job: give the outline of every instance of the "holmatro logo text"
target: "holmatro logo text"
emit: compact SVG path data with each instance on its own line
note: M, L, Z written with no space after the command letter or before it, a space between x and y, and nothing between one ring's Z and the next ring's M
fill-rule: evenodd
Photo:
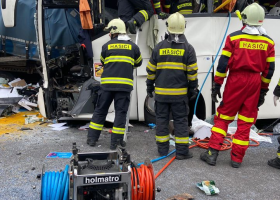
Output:
M103 176L89 177L85 177L84 180L84 184L89 184L102 183L115 182L119 182L121 181L121 177L120 175L116 175L114 176Z

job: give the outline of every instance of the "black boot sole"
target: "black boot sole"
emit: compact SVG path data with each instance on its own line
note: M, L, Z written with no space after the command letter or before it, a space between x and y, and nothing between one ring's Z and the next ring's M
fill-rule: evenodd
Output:
M234 168L240 168L241 164L241 163L236 162L232 161L231 162L231 166Z
M211 161L206 157L208 156L204 154L206 153L204 153L200 155L200 159L204 161L208 164L214 166L216 165L216 161Z
M280 169L280 165L276 165L272 162L270 162L270 159L267 164L272 167L275 168Z
M87 142L88 145L92 147L96 146L96 142Z
M193 158L193 155L188 155L186 156L176 156L176 159L179 160L183 160Z

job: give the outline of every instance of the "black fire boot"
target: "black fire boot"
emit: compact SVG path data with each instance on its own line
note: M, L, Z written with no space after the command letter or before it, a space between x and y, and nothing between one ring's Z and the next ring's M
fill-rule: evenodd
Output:
M278 140L279 145L277 153L278 157L274 158L276 159L271 159L268 161L268 165L272 167L280 169L280 136L277 138Z
M219 153L219 150L213 149L209 147L208 150L200 155L200 159L204 161L210 165L216 166L214 165L216 165L216 161Z
M136 22L133 17L131 20L127 21L126 25L127 25L128 28L130 33L132 34L136 34Z
M234 168L239 168L241 164L240 162L236 162L232 160L231 161L231 166Z
M187 155L176 155L176 159L179 160L189 159L193 157L193 154L190 152L189 151Z
M87 142L88 145L93 147L96 146L96 141L93 139L89 138L88 137Z
M280 158L276 157L275 159L271 159L268 161L268 165L275 168L280 169Z
M168 155L169 151L169 142L170 141L161 143L157 142L158 152L161 157L166 156Z
M110 148L112 150L116 150L116 149L118 145L118 143L121 147L125 147L126 146L126 142L122 140L120 141L119 141L116 143L111 143Z

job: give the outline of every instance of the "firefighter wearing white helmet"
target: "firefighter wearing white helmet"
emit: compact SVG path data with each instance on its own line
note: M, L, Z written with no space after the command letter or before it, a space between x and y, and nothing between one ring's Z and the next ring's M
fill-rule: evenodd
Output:
M146 69L148 74L146 83L148 96L152 98L155 92L155 107L157 127L156 134L156 141L158 148L158 153L162 156L168 155L169 149L169 131L168 129L170 112L172 112L175 130L176 156L177 159L187 159L192 157L192 153L189 150L188 115L188 95L191 99L195 99L197 95L198 80L197 79L197 60L195 51L191 44L189 44L184 34L185 27L186 23L183 15L179 13L175 13L170 16L167 21L167 26L168 34L165 40L161 41L154 49Z
M186 25L186 23L185 19L183 15L177 12L171 15L170 16L167 20L167 29L170 34L184 34L185 29Z
M226 86L223 95L222 101L217 110L216 115L214 118L214 124L211 130L212 134L209 141L209 147L207 151L201 154L200 158L210 165L216 165L216 161L218 156L219 150L221 150L224 138L227 134L228 126L235 118L236 114L238 116L237 125L237 130L232 141L233 144L231 152L231 166L235 168L239 168L243 160L245 153L249 146L249 138L250 128L256 121L259 107L264 103L269 84L273 75L275 66L275 57L274 42L267 34L265 30L262 26L265 13L263 8L255 2L245 8L243 12L238 16L242 19L243 25L241 30L231 33L227 38L219 61L214 80L214 85L212 91L212 98L214 102L218 103L217 95L221 98L220 88L227 76Z
M119 19L112 19L106 28L110 33L111 40L102 46L102 49L100 59L104 67L104 70L101 77L101 88L98 92L98 98L95 110L89 127L87 140L87 144L91 146L95 146L98 140L110 106L113 100L116 114L112 132L110 149L115 150L119 142L121 146L125 146L125 141L124 143L123 138L125 131L126 117L130 100L130 94L133 89L133 69L142 65L142 57L138 46L132 42L126 34L125 23Z
M251 26L262 26L265 17L265 13L264 10L259 4L255 3L253 3L245 8L241 14L242 20L243 23L248 25Z
M126 34L126 27L124 22L120 19L114 19L110 21L107 27L104 28L107 30L109 30L110 34Z

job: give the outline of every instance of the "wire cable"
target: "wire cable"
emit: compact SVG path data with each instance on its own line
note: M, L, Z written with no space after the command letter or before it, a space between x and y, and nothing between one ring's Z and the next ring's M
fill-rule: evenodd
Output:
M210 74L215 63L221 49L227 35L228 30L231 20L231 14L229 11L229 18L226 30L222 41L220 45L219 50L218 50L214 60L210 68L209 69L208 74L207 72L206 78L205 78L200 90L199 91L199 92L196 99L194 110L194 115L196 115L196 111L199 97L206 81L209 75Z

